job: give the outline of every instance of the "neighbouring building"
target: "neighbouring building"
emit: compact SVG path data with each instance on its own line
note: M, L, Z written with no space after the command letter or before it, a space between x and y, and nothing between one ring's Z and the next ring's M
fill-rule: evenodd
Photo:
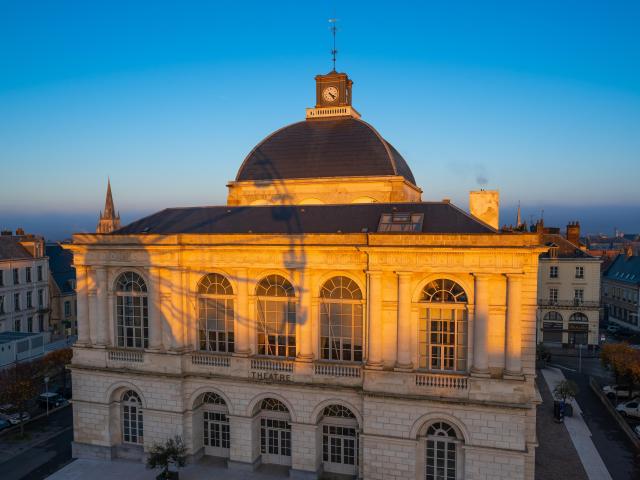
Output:
M6 368L21 362L27 362L42 356L46 353L45 346L48 336L47 332L34 333L5 331L0 333L0 369Z
M50 302L51 306L50 321L52 332L57 335L63 334L68 336L77 334L77 309L75 287L75 270L73 266L73 253L57 243L49 243L45 245L46 254L49 260L49 269L50 273L49 280Z
M49 324L48 263L44 247L44 240L40 237L26 234L18 228L15 235L10 231L3 231L0 236L0 332L12 331L17 332L49 332Z
M601 258L590 255L580 243L580 227L578 222L567 224L566 236L562 236L557 229L543 227L542 234L543 241L548 250L540 256L538 275L538 341L546 344L572 347L583 345L593 348L599 344Z
M316 76L316 106L307 110L306 119L275 131L251 151L228 186L228 203L222 206L166 209L109 233L75 234L71 245L77 280L79 338L73 354L74 456L88 458L142 458L151 445L178 434L184 439L192 462L205 455L225 458L229 469L254 469L263 464L287 465L289 477L315 479L324 474L342 474L348 478L385 479L534 479L536 420L535 354L538 264L543 248L539 233L498 231L498 192L471 192L471 216L446 200L424 202L410 168L398 151L358 114L351 104L352 81L344 73Z
M618 255L613 262L603 274L602 283L602 299L606 320L631 331L640 331L640 325L638 321L640 314L639 298L640 294L640 256L634 255L630 247L626 253Z

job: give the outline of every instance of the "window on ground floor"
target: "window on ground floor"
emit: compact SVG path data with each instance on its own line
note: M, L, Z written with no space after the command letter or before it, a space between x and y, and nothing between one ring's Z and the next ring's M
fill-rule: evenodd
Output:
M460 456L459 450L461 442L452 426L444 422L436 422L429 427L426 433L425 472L425 480L458 480L462 478L461 473L461 468L459 468Z
M121 401L122 417L122 439L123 443L139 444L143 444L143 417L142 404L139 396L135 391L129 390L124 393Z

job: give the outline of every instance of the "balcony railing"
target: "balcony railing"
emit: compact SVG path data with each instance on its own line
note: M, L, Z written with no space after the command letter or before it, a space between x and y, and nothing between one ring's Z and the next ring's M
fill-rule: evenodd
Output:
M360 378L362 369L361 365L345 365L330 363L316 363L314 366L314 374L320 376L335 377L339 377Z
M538 306L548 307L565 308L600 308L600 302L596 301L565 300L538 299Z
M144 360L144 352L135 350L108 350L108 358L110 361L130 363L142 363Z
M251 360L251 369L256 370L272 371L281 372L287 372L291 373L294 369L294 361L275 359L259 358L255 358Z
M221 367L228 368L230 365L230 360L229 356L206 353L195 353L191 355L192 364L197 365L216 367Z
M427 387L447 389L457 389L462 390L468 388L468 377L458 375L434 374L417 374L415 378L416 386L423 387Z

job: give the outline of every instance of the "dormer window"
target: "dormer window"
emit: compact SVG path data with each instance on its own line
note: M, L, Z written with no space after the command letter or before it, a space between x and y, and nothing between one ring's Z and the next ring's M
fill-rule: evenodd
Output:
M423 223L424 215L422 214L413 214L409 212L396 212L392 213L386 213L382 214L380 220L378 228L378 232L421 232Z

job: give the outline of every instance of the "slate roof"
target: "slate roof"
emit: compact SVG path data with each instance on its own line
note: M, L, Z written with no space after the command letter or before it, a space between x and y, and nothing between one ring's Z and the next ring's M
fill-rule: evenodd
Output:
M640 256L628 256L624 254L619 254L608 268L604 274L604 278L610 279L616 281L636 285L640 285Z
M33 257L19 242L19 238L14 236L4 235L6 236L0 236L0 260L21 259L32 259Z
M382 203L335 205L291 206L249 206L233 207L223 206L176 208L166 209L134 222L112 233L115 234L176 234L181 233L204 234L233 234L237 233L272 234L349 233L376 232L382 213L422 213L424 217L421 233L476 234L497 233L491 227L477 220L448 202L425 202L423 203Z
M68 250L63 249L61 245L56 243L57 244L47 244L45 247L46 254L49 258L49 268L55 282L62 293L71 293L75 290L72 287L72 282L76 277L76 272L72 265L73 265L73 254Z
M397 175L402 176L415 185L415 179L405 160L372 126L361 120L350 117L346 118L314 119L293 124L276 131L258 144L245 159L236 176L236 181L241 181L353 176L374 176Z
M554 258L596 258L579 248L574 244L570 242L560 234L543 234L542 239L542 243L546 246L556 245L558 249L557 254ZM548 251L540 255L540 258L551 258L550 254Z

